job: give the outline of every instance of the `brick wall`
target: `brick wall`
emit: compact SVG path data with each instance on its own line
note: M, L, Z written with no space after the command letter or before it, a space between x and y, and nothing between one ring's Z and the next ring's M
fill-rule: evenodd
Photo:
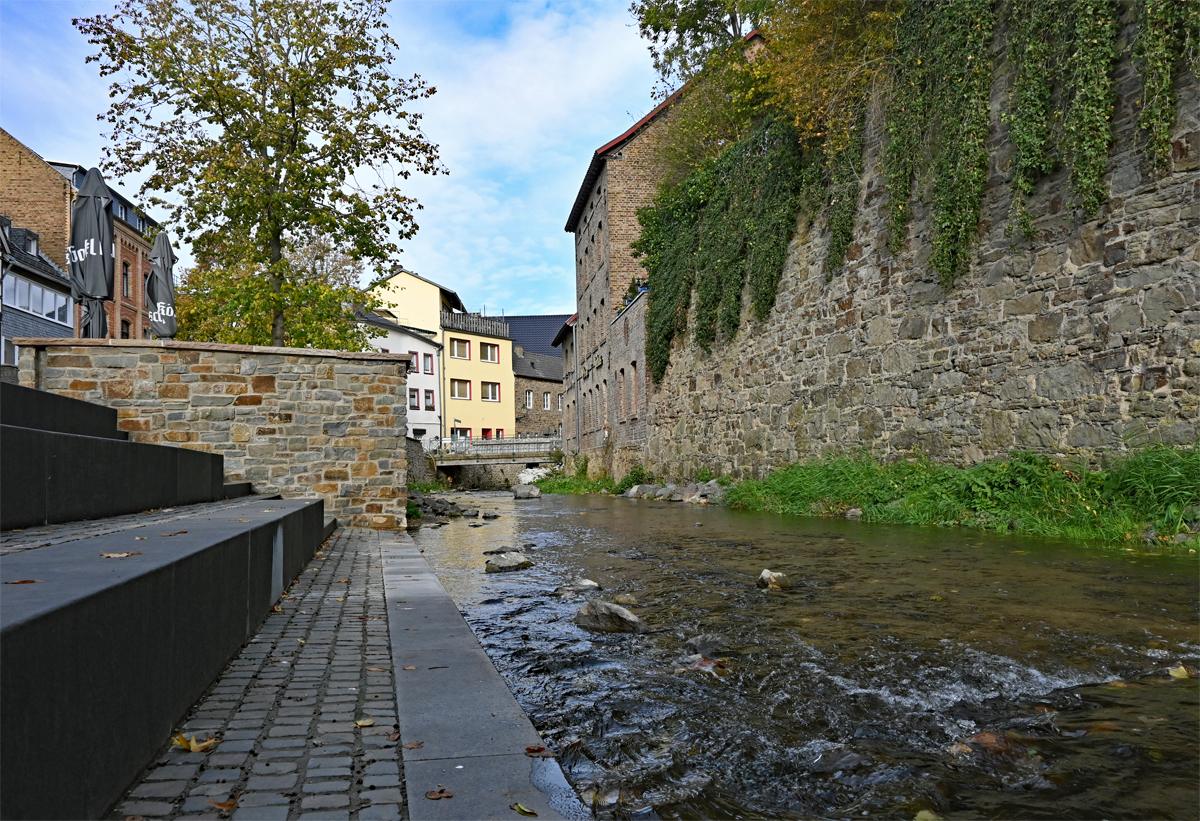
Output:
M4 130L0 128L0 213L10 218L16 226L28 228L39 235L41 252L62 268L67 269L66 252L70 228L71 183L35 153Z
M323 498L327 514L354 525L388 529L405 527L407 458L405 447L407 354L357 353L151 340L81 340L21 339L20 384L117 408L120 427L135 441L176 446L223 454L227 481L251 481L256 493Z

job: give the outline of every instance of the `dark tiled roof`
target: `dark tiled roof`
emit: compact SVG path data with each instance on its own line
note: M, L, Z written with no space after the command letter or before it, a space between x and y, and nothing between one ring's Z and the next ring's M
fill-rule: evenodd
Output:
M561 356L550 356L527 352L522 356L518 356L514 350L513 361L513 371L515 376L556 382L561 382L563 377L563 361Z
M0 315L0 334L8 339L19 338L66 338L74 335L71 327L38 316L10 305L6 305Z
M502 318L509 326L510 336L514 344L522 346L527 354L531 353L561 357L561 352L553 344L556 335L565 322L569 319L571 315L525 315L521 316L506 316Z
M55 289L65 293L70 288L70 281L67 274L47 257L40 253L32 254L25 250L28 246L28 229L20 228L14 226L9 228L8 252L11 263L17 270L13 272L25 275L33 274L35 278L44 284L53 285Z
M444 346L432 339L436 332L401 325L374 314L366 314L360 311L355 311L355 318L360 322L389 331L393 331L407 335L428 343L440 349Z

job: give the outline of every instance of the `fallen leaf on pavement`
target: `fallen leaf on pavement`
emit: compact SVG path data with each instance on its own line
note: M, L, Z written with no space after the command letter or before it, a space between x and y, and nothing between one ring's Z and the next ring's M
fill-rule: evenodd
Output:
M423 747L423 742L419 741L413 741L404 744L402 748L409 749L418 749Z
M224 802L217 802L210 799L207 802L225 813L231 812L235 807L240 796L234 796L234 797Z
M148 537L139 537L135 536L135 540L148 540Z
M41 583L43 580L27 579L28 580L23 580L4 582L4 584L24 584Z
M340 583L344 583L349 581L349 579L337 579L339 580L335 580Z
M526 748L525 753L528 757L535 758L556 758L558 754L554 751L541 746L532 746Z
M387 739L390 741L398 741L400 737L400 733L396 732L387 734Z
M415 666L406 666L401 669L406 670L414 670L418 668Z
M297 641L300 643L306 643L305 639L297 638Z
M283 611L282 607L280 605L276 605L272 608L274 612L282 613Z
M443 789L438 790L430 791L425 794L425 798L432 800L438 800L446 798L452 798L454 794Z
M135 552L105 553L101 552L101 556L104 558L113 558L115 559L124 558L136 555L142 555L140 551Z
M219 739L211 737L202 742L197 742L194 733L190 739L185 738L182 732L177 732L176 736L172 739L173 746L181 747L191 752L204 752L214 745L219 743Z
M448 669L448 666L442 665L438 665L440 666L432 666L426 669L434 670L432 669Z
M367 668L368 671L379 672L385 671L385 668L371 667L373 668Z
M364 718L355 721L355 724L359 727L366 727L373 726L375 722L370 718Z
M509 807L513 810L524 816L537 817L537 813L523 806L519 803L515 803Z

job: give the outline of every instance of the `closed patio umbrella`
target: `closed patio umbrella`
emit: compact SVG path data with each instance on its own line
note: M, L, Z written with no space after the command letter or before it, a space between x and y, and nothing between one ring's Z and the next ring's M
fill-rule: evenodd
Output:
M150 256L152 271L148 284L147 297L152 333L159 338L173 338L178 328L175 313L175 295L173 281L173 266L177 260L167 231L162 231L157 236Z
M114 230L111 206L112 196L98 169L92 168L87 173L77 195L72 211L70 241L67 252L73 299L82 303L83 314L80 329L82 338L105 338L107 334L107 322L103 302L112 299L114 274Z

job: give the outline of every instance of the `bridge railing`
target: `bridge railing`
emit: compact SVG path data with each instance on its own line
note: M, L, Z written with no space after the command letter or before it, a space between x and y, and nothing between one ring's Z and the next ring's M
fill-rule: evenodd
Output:
M561 447L561 438L557 436L533 437L492 439L443 438L438 447L433 453L433 457L478 458L503 457L525 455L533 455L544 456Z

